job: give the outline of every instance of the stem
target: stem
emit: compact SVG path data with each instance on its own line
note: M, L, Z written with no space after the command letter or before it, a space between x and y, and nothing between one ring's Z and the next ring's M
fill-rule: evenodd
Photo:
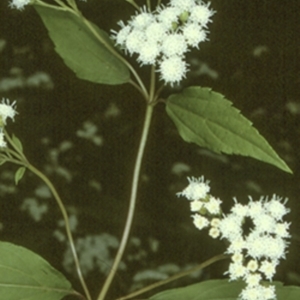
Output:
M145 99L148 103L148 96L147 98L143 91L138 84L134 81L130 79L128 83L132 85L133 85L133 87L137 89Z
M193 273L194 272L198 271L218 261L228 258L229 256L225 254L221 254L213 257L197 266L189 270L181 272L169 278L153 284L134 292L126 296L116 299L119 300L126 300L130 298L134 297L149 291L153 289L166 284L183 277Z
M123 233L119 248L109 274L97 299L98 300L102 300L104 299L111 284L123 255L126 245L128 241L131 228L133 220L136 203L137 197L137 193L139 180L142 161L143 156L148 135L153 111L153 105L147 105L145 116L144 124L140 142L135 164L132 183L130 200L126 222Z
M9 143L13 148L16 151L13 151L9 149L7 149L8 153L10 153L14 155L14 156L22 161L23 160L27 162L28 164L28 162L25 156L21 150L20 152L20 150L17 146L13 141L13 140L9 135L5 129L4 131L5 137Z
M69 223L69 218L67 212L61 199L55 188L49 179L41 172L29 163L25 166L29 169L35 174L42 179L49 188L53 194L53 195L57 202L62 213L65 224L67 236L70 244L72 254L73 254L74 259L77 272L80 281L82 286L85 293L86 299L91 300L91 297L88 289L83 277L80 266L78 257L76 251L75 244L72 235Z
M133 5L136 9L140 11L140 7L134 2L136 1L130 0L126 0L126 2L128 2Z
M155 65L152 65L151 68L150 86L149 91L149 103L152 103L153 102L153 98L155 93Z

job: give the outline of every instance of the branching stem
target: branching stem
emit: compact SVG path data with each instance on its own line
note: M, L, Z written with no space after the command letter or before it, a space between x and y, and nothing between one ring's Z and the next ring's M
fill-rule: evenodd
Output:
M152 117L154 105L148 104L146 110L144 124L138 151L135 164L132 183L130 200L126 222L123 233L119 248L109 274L108 275L101 291L97 299L98 300L103 300L105 297L112 282L114 277L122 258L124 251L128 241L133 220L137 198L138 186L142 161L143 156L148 135Z

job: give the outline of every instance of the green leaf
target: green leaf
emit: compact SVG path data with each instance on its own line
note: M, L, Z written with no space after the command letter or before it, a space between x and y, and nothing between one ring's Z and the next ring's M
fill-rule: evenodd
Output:
M237 300L238 296L241 292L245 285L243 282L228 282L228 280L209 280L211 281L206 281L196 284L191 285L186 287L168 290L162 292L155 295L150 298L150 300L223 300ZM300 288L295 286L283 286L283 284L279 282L273 282L276 290L277 300L300 300Z
M12 140L17 149L21 152L23 152L23 147L21 141L14 135L12 135Z
M52 267L49 263L39 256L25 248L4 242L0 242L0 299L11 300L19 300L23 299L30 300L59 300L68 295L74 293L69 282L65 278L62 274Z
M15 174L15 184L17 185L19 181L23 178L24 172L25 174L26 169L25 167L22 167L18 168L18 169Z
M207 88L191 87L186 89L181 93L171 95L167 100L166 112L175 124L181 137L187 142L192 142L198 145L209 149L217 153L236 154L247 156L260 160L273 165L287 172L292 173L291 169L287 165L276 153L268 143L252 125L250 121L240 114L240 111L233 107L231 102L225 99L223 95L212 91Z
M63 9L56 9L34 5L35 8L48 30L50 36L55 45L55 49L62 58L67 66L76 73L77 77L96 83L109 84L114 85L128 82L130 78L129 70L125 64L108 50L93 34L84 23L82 19L70 12ZM111 41L106 33L93 24L93 29L112 46Z

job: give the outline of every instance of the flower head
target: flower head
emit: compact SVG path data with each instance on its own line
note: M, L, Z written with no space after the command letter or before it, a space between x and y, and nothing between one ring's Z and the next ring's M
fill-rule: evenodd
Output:
M170 83L172 86L174 83L178 83L185 77L187 70L187 66L185 61L179 56L171 56L173 57L166 58L162 60L159 70L161 74L161 79L163 79L166 83Z
M7 118L12 118L10 119L14 120L14 117L17 113L15 109L16 104L15 100L12 104L10 104L8 99L4 99L3 97L2 102L1 104L0 102L0 128L3 128L6 124L6 122Z
M183 196L187 198L188 200L192 200L193 201L205 198L208 193L210 190L209 182L208 181L204 181L204 177L203 176L199 178L191 177L188 178L189 184L182 192L177 193L177 196Z
M15 8L21 10L25 7L25 5L29 4L32 1L30 0L12 0L9 5L11 8Z
M185 55L192 47L199 48L199 43L206 41L208 32L206 29L208 23L211 22L211 17L215 12L209 8L209 4L205 4L201 1L197 0L171 0L167 6L161 5L153 12L149 12L145 7L128 21L126 26L123 21L117 23L121 26L120 32L112 31L115 43L120 46L123 50L131 55L137 54L137 60L142 65L155 65L160 75L160 79L172 86L180 81L185 77L188 70Z
M283 216L287 214L290 210L284 206L287 201L275 195L271 199L262 197L256 202L251 197L248 204L239 204L235 198L235 203L227 215L221 215L221 200L215 198L209 194L210 190L208 182L204 182L204 176L198 179L194 178L188 178L190 183L188 187L178 194L184 196L191 201L191 212L198 212L192 216L194 224L199 230L209 227L208 234L213 238L218 238L225 239L230 243L225 253L231 254L232 262L230 263L228 271L224 273L229 275L230 280L236 280L241 279L245 281L246 285L240 295L240 300L270 300L275 298L275 286L265 286L261 284L262 280L272 280L280 260L285 258L286 250L289 243L286 239L291 237L288 231L290 223L282 221ZM244 228L245 221L250 220L249 224L250 228Z
M201 230L209 225L209 223L208 219L198 214L196 214L192 216L194 220L193 221L194 225L200 230Z

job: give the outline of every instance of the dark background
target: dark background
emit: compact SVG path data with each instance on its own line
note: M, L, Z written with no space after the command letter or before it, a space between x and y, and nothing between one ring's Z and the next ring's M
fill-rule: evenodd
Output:
M223 199L225 208L231 206L233 197L237 197L241 202L246 202L249 194L258 199L261 195L277 194L289 198L288 205L292 212L286 217L291 224L292 237L287 259L280 264L276 278L288 284L300 285L299 267L300 223L298 215L300 211L299 197L300 95L299 89L300 79L299 65L300 53L300 1L258 0L247 1L231 0L213 0L210 5L217 12L210 27L210 41L201 45L200 51L191 51L188 56L192 72L177 90L190 85L207 86L224 95L247 117L293 170L293 176L271 166L245 157L216 155L195 145L183 143L165 112L163 104L157 105L145 154L136 215L132 233L142 243L137 246L129 246L124 259L127 269L119 271L110 296L125 295L133 282L133 275L142 270L158 270L159 266L170 263L182 269L188 265L199 263L222 251L220 242L208 238L206 232L197 231L191 222L188 202L175 196L176 192L181 191L187 184L186 176L204 176L211 181L212 194ZM79 224L74 234L76 238L104 233L108 233L120 238L127 210L133 166L141 131L146 103L130 85L112 86L99 85L77 79L55 52L53 45L39 17L31 6L21 12L7 8L7 1L0 1L0 39L4 44L0 57L0 96L17 100L19 113L14 123L10 123L9 132L13 132L22 140L26 154L31 162L49 175L59 191L69 211L77 216ZM75 275L68 273L61 266L65 244L58 242L53 234L61 215L52 198L46 201L49 209L40 222L34 222L20 207L24 198L31 196L41 181L28 172L15 190L12 177L16 166L3 165L1 169L0 220L2 224L1 240L9 241L29 248L41 255L66 274L76 289L81 290ZM89 0L80 4L84 15L108 32L112 29L118 29L117 21L128 19L134 11L126 1ZM171 287L211 278L222 278L228 262L217 264L207 269L197 278L189 278L173 283ZM88 140L79 137L75 134L85 121L94 122L103 141L100 147ZM93 295L97 294L104 275L95 270L88 274L87 279ZM35 72L43 72L49 76L50 82L33 86L25 83ZM106 117L111 104L118 108L119 114L114 117ZM187 171L173 172L174 166L180 162L187 167ZM65 151L59 150L63 142L70 142L72 147ZM90 186L90 181L97 181L101 187L98 191ZM62 168L71 174L69 180L58 171ZM153 239L160 245L157 251L151 248ZM131 260L132 254L144 253L138 258ZM16 84L4 84L4 79L9 79ZM201 73L201 66L208 66L208 71ZM58 153L58 159L54 161L50 154ZM148 70L145 66L140 72L147 74ZM164 97L173 91L167 89ZM11 186L12 192L6 190Z

